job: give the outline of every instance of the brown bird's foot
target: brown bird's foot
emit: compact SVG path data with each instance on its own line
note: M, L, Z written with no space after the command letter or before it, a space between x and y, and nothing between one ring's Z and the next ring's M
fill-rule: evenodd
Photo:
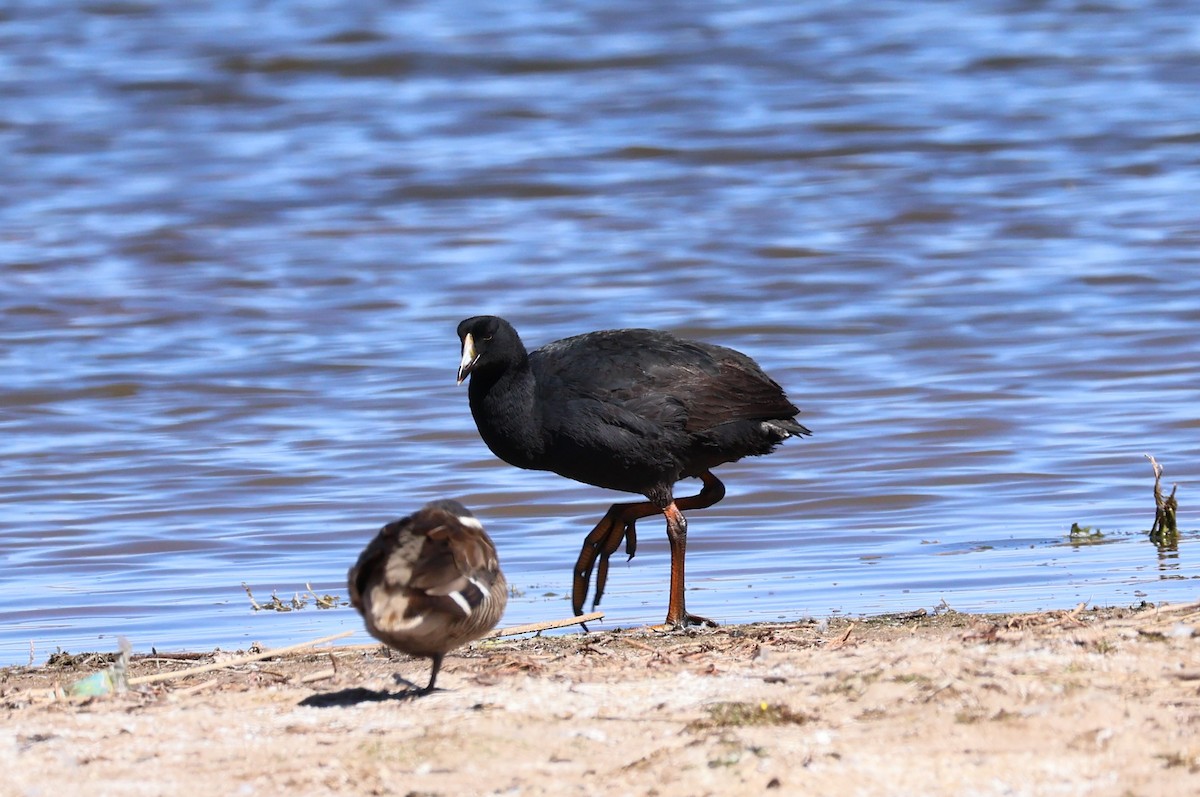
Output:
M404 694L414 697L422 697L430 694L436 691L446 691L435 686L436 680L440 671L444 654L436 654L430 656L432 665L430 679L426 686L421 687L397 674L394 678L396 682L405 684L409 687Z
M403 691L396 694L401 697L421 697L439 691L445 691L444 689L430 684L422 686L399 674L393 674L393 682L398 686L403 687Z
M409 690L405 693L415 698L418 697L424 697L436 692L447 691L443 688L439 687L432 687L426 686L424 687Z

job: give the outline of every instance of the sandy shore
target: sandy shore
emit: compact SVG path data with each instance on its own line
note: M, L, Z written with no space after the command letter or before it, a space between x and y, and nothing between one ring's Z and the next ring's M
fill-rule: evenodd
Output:
M1012 616L963 615L741 626L670 633L636 630L484 641L448 657L439 683L446 690L411 700L391 677L396 672L424 684L428 663L370 648L331 647L134 687L123 694L94 698L65 697L56 690L103 666L93 658L38 668L0 670L5 733L0 759L7 775L0 793L16 795L280 795L745 795L1183 795L1200 789L1200 604L1131 610L1091 609ZM213 660L211 656L176 659L134 659L131 677L183 669Z

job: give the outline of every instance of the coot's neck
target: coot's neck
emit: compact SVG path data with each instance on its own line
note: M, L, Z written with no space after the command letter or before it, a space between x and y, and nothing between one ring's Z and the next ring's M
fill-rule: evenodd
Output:
M496 365L472 373L468 389L470 407L481 437L495 455L509 464L531 469L543 449L542 435L535 398L535 379L525 352L521 351L519 355L511 358L500 367Z

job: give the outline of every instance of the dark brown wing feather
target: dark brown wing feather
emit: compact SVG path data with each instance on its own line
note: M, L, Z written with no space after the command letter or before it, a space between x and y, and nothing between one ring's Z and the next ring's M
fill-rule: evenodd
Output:
M782 388L747 355L722 346L684 339L659 331L634 329L590 333L550 344L532 353L531 364L539 379L538 390L544 402L551 403L561 396L586 397L623 408L640 419L690 432L703 431L735 420L785 420L794 418L800 410L788 400Z
M792 419L800 410L788 400L782 388L751 362L747 363L730 358L722 361L716 374L705 379L683 399L687 414L686 430L690 432L704 431L728 422L740 420L757 420Z

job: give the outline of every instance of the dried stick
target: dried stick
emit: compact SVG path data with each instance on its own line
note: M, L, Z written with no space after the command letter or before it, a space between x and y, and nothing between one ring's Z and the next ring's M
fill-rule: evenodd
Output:
M604 612L593 612L588 614L560 620L540 622L497 629L488 634L483 638L493 638L540 631L600 620L604 617Z
M130 678L126 681L130 686L180 678L226 668L233 666L252 662L304 649L350 636L355 632L348 631L298 644L264 651L223 661L179 671Z
M261 660L304 649L350 636L355 632L347 631L341 633L294 645L273 649L183 670L129 678L126 683L132 686L182 678ZM598 620L604 617L604 612L596 612L568 619L514 626L493 631L487 637L499 637L534 632Z

